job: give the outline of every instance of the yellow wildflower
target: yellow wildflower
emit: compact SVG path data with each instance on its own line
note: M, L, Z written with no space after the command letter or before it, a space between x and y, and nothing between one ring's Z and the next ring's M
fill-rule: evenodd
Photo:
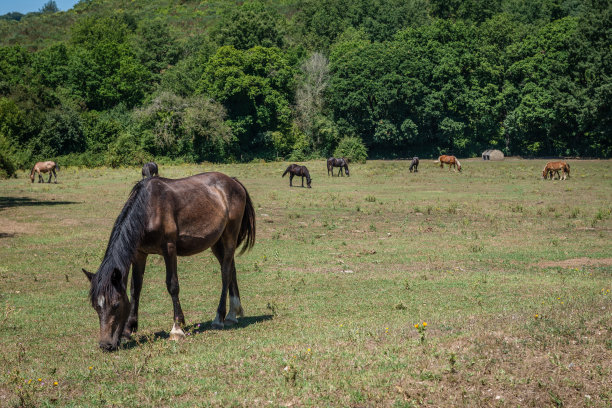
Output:
M427 326L427 322L423 322L423 327L426 327Z

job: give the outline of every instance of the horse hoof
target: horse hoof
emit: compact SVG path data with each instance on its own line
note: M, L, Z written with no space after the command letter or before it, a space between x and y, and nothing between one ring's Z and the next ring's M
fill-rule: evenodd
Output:
M176 324L175 323L169 335L170 340L177 341L183 340L186 336L182 329Z
M216 330L222 330L224 328L224 324L223 322L219 322L215 321L213 322L212 323L212 328Z
M224 322L226 326L231 326L238 323L238 322L237 318L228 316L228 317L225 318L225 322Z

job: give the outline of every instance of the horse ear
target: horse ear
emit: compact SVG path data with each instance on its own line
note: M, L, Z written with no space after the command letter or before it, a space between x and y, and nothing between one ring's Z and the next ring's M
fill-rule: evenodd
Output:
M91 282L95 274L90 272L89 272L83 268L82 269L82 270L90 282Z

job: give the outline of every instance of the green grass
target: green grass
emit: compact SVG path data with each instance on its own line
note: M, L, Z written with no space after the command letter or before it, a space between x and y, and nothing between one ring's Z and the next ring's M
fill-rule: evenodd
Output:
M285 406L414 406L418 405L609 406L612 402L612 246L612 161L575 161L568 181L543 181L539 178L544 161L508 160L500 163L466 160L463 174L440 169L423 159L418 173L408 173L409 162L374 161L351 167L351 178L326 177L325 161L307 163L313 178L313 189L289 188L287 178L280 177L287 163L161 167L160 175L176 178L214 169L239 178L248 189L257 211L257 241L253 250L237 259L239 287L246 315L235 329L210 330L221 286L219 266L210 251L178 260L181 299L190 335L180 344L166 340L172 325L172 305L165 287L165 271L161 257L149 257L141 300L139 334L114 353L102 353L97 346L98 319L87 298L89 285L80 268L97 270L111 229L132 185L140 178L140 169L63 169L58 175L59 184L30 184L25 174L0 183L0 406ZM427 323L420 333L413 325Z

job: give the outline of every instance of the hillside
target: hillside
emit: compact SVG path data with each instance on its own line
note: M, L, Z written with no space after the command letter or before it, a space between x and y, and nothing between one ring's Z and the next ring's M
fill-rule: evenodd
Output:
M0 145L6 147L0 157L5 175L38 159L60 157L66 163L85 165L133 165L152 158L181 162L225 162L283 158L297 160L367 150L368 157L436 156L443 153L475 157L486 148L498 148L511 155L611 156L612 152L611 127L612 5L584 0L561 2L554 0L475 0L459 2L432 0L325 1L321 0L261 1L168 1L89 0L81 2L68 12L28 14L19 20L0 20Z

